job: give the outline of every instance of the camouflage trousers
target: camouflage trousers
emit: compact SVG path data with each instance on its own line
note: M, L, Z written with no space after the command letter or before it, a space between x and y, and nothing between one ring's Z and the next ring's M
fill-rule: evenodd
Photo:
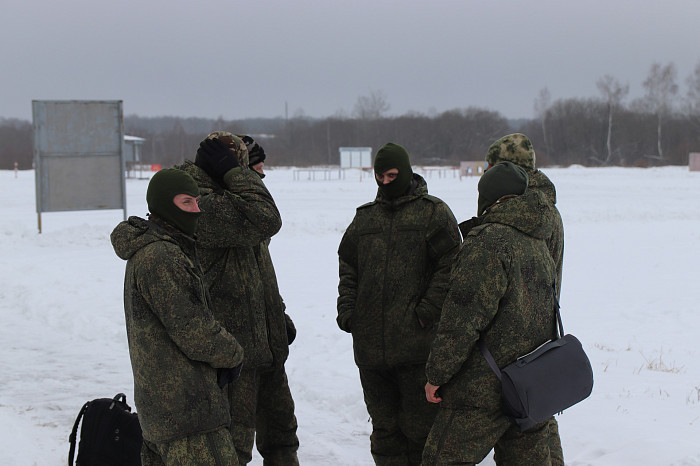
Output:
M371 451L375 464L380 466L407 465L420 465L424 445L439 406L428 403L425 396L424 387L426 383L425 364L414 365L382 369L359 368L366 407L371 418L373 429L370 439Z
M225 427L216 431L188 436L168 443L156 444L144 440L141 452L141 462L143 466L232 466L239 466L237 455L229 432Z
M294 404L289 387L284 367L266 370L246 369L244 365L239 379L226 387L230 407L231 419L230 431L240 464L245 465L252 460L253 447L257 437L257 448L263 458L263 464L267 466L293 466L298 465L297 453L299 442L296 434L297 422L294 413Z
M247 368L244 363L239 379L224 388L227 392L231 417L231 424L229 428L238 457L239 464L244 465L251 461L255 435L255 424L258 384L258 375L255 368Z
M297 420L294 412L295 408L284 366L259 372L259 378L256 420L256 440L257 448L263 459L263 466L299 466L297 452L299 445L297 434Z
M547 421L548 436L548 440L547 440L550 452L551 462L552 466L565 466L562 447L558 427L558 421L553 417ZM495 450L496 456L500 453L497 447Z
M455 464L474 465L480 463L493 448L495 452L494 459L499 466L518 466L522 465L535 466L549 466L554 464L550 445L557 444L561 453L558 431L553 431L552 419L542 423L525 432L521 432L504 417L500 407L486 408L467 407L463 409L440 408L423 451L423 462L425 466Z

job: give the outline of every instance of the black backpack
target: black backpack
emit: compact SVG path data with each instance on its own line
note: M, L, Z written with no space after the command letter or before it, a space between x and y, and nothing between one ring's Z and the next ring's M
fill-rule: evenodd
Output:
M72 466L75 451L78 426L82 416L83 420L76 465L81 466L106 466L117 465L122 466L141 465L140 453L142 442L142 433L137 414L131 412L131 408L126 402L126 394L120 393L113 398L101 398L86 402L81 409L77 417L69 437L70 447L68 461L68 465Z

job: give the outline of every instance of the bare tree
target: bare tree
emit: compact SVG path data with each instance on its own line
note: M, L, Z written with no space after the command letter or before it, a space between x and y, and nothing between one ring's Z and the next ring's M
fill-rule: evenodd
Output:
M598 88L602 95L604 100L607 104L608 110L608 127L606 143L607 152L607 156L603 163L608 164L612 157L612 138L613 116L615 112L629 91L629 84L621 85L616 79L609 75L605 75L596 82Z
M651 109L656 116L657 120L657 147L658 155L654 158L663 159L664 157L662 147L662 123L666 116L671 112L673 104L673 100L678 91L678 86L676 83L676 69L673 63L663 66L657 63L652 64L647 79L642 83L647 92L645 98Z
M380 90L372 90L369 95L357 97L358 98L353 111L353 115L360 120L376 120L382 118L386 112L390 109L390 105L388 103L386 94Z
M535 99L534 108L535 115L540 121L542 129L546 153L549 154L549 138L547 132L547 127L546 120L548 111L551 104L551 96L547 86L539 91L538 97Z
M598 99L559 99L552 104L547 113L551 139L550 146L552 151L548 162L564 166L574 163L588 165L593 160L597 161L603 158L605 148L603 142L607 123L603 117L605 113L605 104Z
M693 73L686 80L688 87L686 106L686 110L689 118L696 125L700 126L700 61L698 61Z

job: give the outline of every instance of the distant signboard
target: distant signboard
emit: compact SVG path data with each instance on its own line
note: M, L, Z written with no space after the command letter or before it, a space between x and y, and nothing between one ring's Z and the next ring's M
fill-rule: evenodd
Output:
M340 157L340 165L341 169L350 168L371 168L373 165L371 152L373 151L371 147L339 147Z
M483 175L486 163L483 159L478 161L460 161L459 174L460 179L467 176L479 176Z
M125 209L124 131L122 101L36 101L32 101L34 143L34 158L36 173L36 197L37 213L79 210L108 209Z

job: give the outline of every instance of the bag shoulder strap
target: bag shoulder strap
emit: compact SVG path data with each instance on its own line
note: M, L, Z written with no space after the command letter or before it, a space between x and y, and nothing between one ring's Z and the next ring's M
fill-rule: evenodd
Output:
M495 360L483 341L483 333L477 342L480 350L492 370L500 381L502 378L501 371L495 361ZM557 338L558 339L564 336L563 325L560 312L560 306L556 294L556 281L552 287L553 293L555 314L558 326L557 327L559 334Z
M90 402L86 402L81 409L76 419L71 433L69 436L69 440L70 446L68 460L68 466L72 466L75 452L77 433L80 421L88 407Z
M484 357L494 373L500 381L502 378L501 372L496 363L495 360L485 344L482 337L479 337L478 344L480 349Z
M565 335L564 332L563 325L560 312L560 306L559 302L557 298L556 289L556 281L552 287L553 291L553 295L555 308L556 317L558 325L559 335L559 339Z

